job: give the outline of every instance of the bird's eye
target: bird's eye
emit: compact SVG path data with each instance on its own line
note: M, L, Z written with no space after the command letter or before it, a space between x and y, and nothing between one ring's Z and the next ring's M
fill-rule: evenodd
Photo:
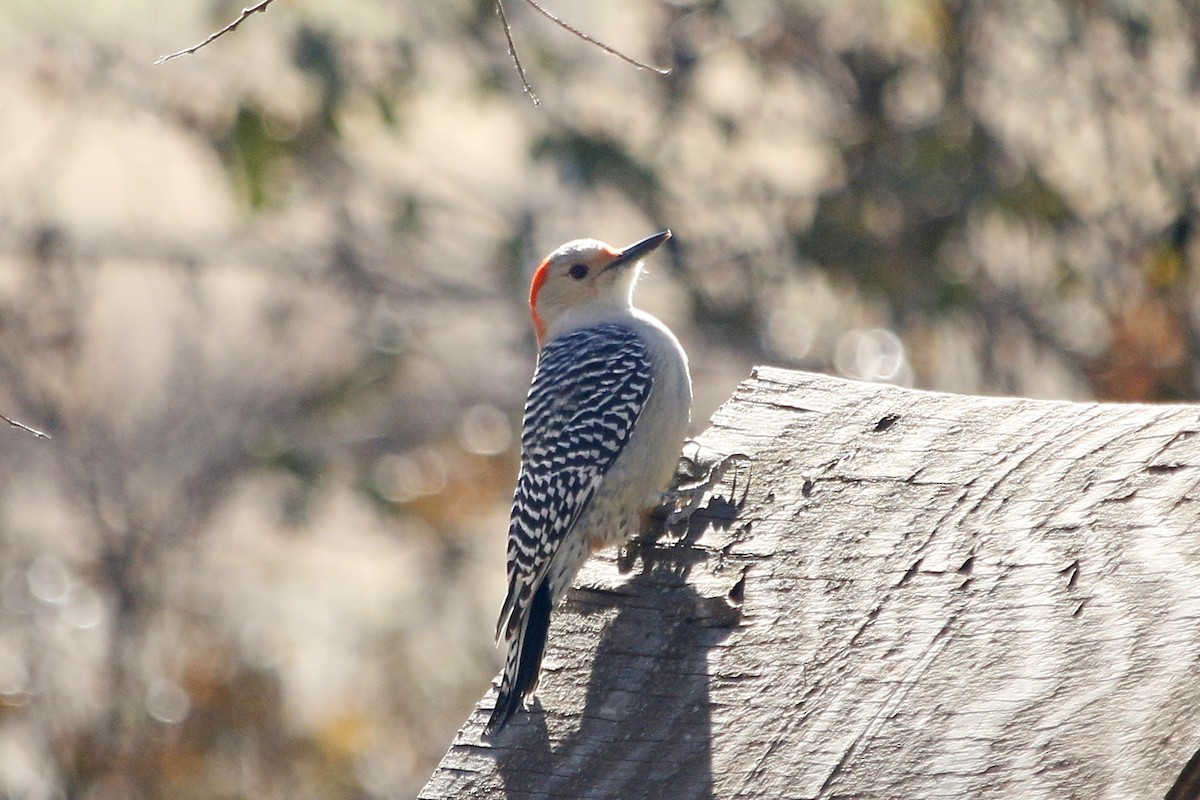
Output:
M570 266L568 273L570 277L576 280L581 280L587 277L589 270L587 265L581 263L577 263Z

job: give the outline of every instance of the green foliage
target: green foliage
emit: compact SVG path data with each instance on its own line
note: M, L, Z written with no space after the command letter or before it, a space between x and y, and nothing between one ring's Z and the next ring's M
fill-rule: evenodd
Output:
M282 163L290 154L291 146L270 133L266 116L261 108L245 104L239 106L228 133L218 144L248 205L255 210L261 210L267 206L271 193L271 183Z
M336 46L330 33L305 25L300 28L293 46L293 56L296 66L316 80L318 84L320 96L318 117L321 130L328 135L336 136L338 132L337 113L345 95L345 82L338 60Z

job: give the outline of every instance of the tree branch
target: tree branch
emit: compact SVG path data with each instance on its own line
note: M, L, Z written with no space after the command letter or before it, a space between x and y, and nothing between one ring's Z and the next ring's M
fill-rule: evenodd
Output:
M12 426L30 433L39 438L50 439L50 435L44 432L32 428L14 420L0 413L0 420L7 423Z
M607 53L615 56L640 69L647 69L664 76L670 74L671 70L667 68L659 68L640 61L624 54L567 23L553 14L534 0L524 0L542 15L560 27L581 39L600 48Z
M273 0L262 0L258 3L243 9L239 17L223 28L213 33L204 40L193 46L171 53L160 58L156 61L155 66L185 55L193 54L228 33L233 31L252 14L260 12L265 12Z
M580 39L597 47L607 53L615 56L640 69L647 69L664 76L670 74L670 68L659 68L630 57L567 23L534 0L525 0L526 3L552 22ZM517 52L502 0L496 0L497 11L502 23L510 55L518 72L524 90L536 107L540 102L533 91Z
M518 55L504 8L503 0L496 0L496 6L506 38L509 54L512 59L517 70L524 90L531 100L534 106L540 105L540 101L532 89Z

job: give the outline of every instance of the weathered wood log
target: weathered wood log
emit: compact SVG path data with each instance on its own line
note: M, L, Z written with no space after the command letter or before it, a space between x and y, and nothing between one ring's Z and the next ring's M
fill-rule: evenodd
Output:
M1197 407L1084 404L934 394L760 367L717 414L698 442L710 456L744 452L753 458L751 491L741 508L716 500L691 523L696 540L642 546L634 570L621 575L615 555L590 563L554 619L538 702L490 742L479 738L495 693L490 690L456 738L420 798L1172 798L1196 797L1200 741L1200 411Z

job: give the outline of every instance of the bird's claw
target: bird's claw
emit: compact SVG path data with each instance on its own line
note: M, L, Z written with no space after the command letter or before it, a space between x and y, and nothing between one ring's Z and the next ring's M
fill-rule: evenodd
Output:
M751 463L750 457L740 452L725 457L711 467L705 476L698 480L675 487L661 495L662 505L672 508L665 518L664 529L671 530L676 524L688 520L700 507L706 496L720 484L731 467L740 463ZM736 494L738 473L735 471L731 485L731 497ZM747 479L739 505L744 502L749 490L749 474Z

